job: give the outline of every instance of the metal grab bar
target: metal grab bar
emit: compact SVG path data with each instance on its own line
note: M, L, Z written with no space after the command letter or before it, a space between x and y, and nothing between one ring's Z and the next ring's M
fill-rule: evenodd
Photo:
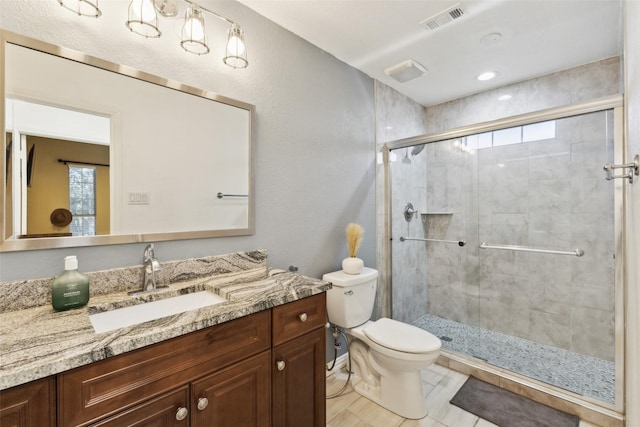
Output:
M563 251L546 249L523 247L525 246L499 245L491 245L485 242L483 242L478 246L482 249L492 249L505 250L520 251L529 252L544 253L562 255L570 255L580 257L584 256L584 251L580 249L576 249L573 251Z
M404 242L409 240L416 241L434 242L447 243L454 243L461 247L465 246L466 245L466 241L462 240L447 240L435 239L417 238L402 237L402 235L399 239Z
M221 199L225 197L248 197L248 195L227 194L221 193L223 192L218 192L217 194L217 198Z

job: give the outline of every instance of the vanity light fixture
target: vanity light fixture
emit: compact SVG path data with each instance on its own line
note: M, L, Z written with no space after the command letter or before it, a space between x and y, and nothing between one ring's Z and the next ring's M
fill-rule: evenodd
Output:
M206 34L204 30L204 16L203 12L207 12L215 17L224 21L231 25L228 31L228 39L223 62L227 65L233 68L246 68L248 65L247 54L244 42L243 32L237 23L228 19L221 15L201 6L190 0L183 0L190 5L185 15L185 23L182 32L181 46L188 52L199 55L209 53L210 50L207 44Z
M185 13L185 23L182 29L182 38L180 44L185 51L199 55L209 53L210 50L207 44L207 39L205 31L203 13L197 5L191 5Z
M227 42L223 62L234 69L248 67L247 53L244 38L244 32L237 23L221 15L201 6L190 0L184 0L189 6L185 14L184 23L181 33L180 45L185 51L199 55L210 53L205 30L204 11L228 23L230 27L228 31ZM128 18L125 24L132 32L148 38L159 38L162 34L159 28L158 13L164 18L172 18L176 16L178 11L177 0L131 0L128 10ZM98 17L102 15L98 5L99 0L57 0L62 6L82 16L91 16Z
M225 64L233 68L246 68L248 65L247 55L244 42L243 32L236 23L233 23L231 27L228 31L228 39L225 56L223 60Z
M132 0L128 9L128 19L125 23L128 28L133 32L148 38L159 38L162 34L158 27L158 18L155 7L152 0Z
M99 18L102 13L99 7L99 0L58 0L58 3L63 7L75 13L80 16L85 16Z

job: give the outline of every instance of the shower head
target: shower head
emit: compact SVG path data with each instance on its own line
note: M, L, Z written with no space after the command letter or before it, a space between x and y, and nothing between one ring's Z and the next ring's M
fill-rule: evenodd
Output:
M411 153L412 156L416 156L424 149L425 145L426 144L422 144L413 147Z

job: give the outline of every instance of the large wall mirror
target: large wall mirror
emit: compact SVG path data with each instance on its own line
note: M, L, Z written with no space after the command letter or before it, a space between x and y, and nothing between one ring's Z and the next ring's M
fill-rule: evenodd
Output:
M0 120L4 129L4 141L2 198L4 219L0 251L7 251L254 234L252 124L254 106L80 53L8 32L1 31L1 41L3 109Z

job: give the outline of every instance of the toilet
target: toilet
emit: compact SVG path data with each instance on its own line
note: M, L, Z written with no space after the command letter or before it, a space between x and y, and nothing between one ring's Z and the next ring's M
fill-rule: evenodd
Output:
M427 413L422 384L421 371L434 363L440 353L441 341L436 336L417 327L387 318L382 318L375 321L370 320L375 300L378 274L377 270L365 267L361 273L356 275L348 274L341 270L323 275L323 280L331 282L333 286L327 293L327 310L330 323L339 327L350 337L349 350L351 354L352 370L354 374L353 387L360 394L389 410L405 418L418 419L425 417Z

